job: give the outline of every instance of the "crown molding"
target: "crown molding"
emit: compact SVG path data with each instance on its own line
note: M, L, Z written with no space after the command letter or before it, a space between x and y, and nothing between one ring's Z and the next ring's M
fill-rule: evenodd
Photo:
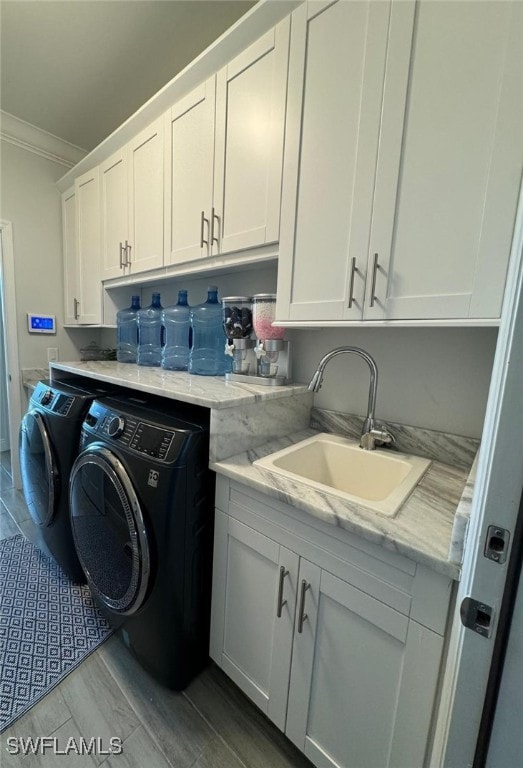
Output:
M66 167L71 168L87 155L86 151L0 109L0 139Z

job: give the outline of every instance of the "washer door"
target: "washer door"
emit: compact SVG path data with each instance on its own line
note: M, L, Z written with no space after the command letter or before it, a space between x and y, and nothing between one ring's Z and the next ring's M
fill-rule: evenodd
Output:
M21 423L19 445L20 465L24 496L33 521L38 525L44 527L48 526L52 523L55 513L60 488L58 468L44 418L42 414L35 409L25 414Z
M143 516L139 501L125 467L114 454L101 444L93 443L77 459L72 469L69 488L71 523L74 540L78 556L91 588L100 601L112 611L127 615L135 613L144 601L150 579L150 553Z

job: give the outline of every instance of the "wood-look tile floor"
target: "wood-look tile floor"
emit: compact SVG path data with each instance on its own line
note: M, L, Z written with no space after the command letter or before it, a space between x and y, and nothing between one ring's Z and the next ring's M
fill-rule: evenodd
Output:
M5 768L59 768L65 766L122 768L311 768L311 764L271 722L256 708L213 662L181 693L170 691L151 678L135 660L116 632L39 703L0 736L0 767ZM5 538L21 531L37 545L43 547L31 520L21 492L15 490L5 469L0 463L0 537ZM52 737L62 752L72 737L78 745L82 736L87 743L93 737L99 739L102 754L56 755L51 746L42 754L12 755L21 738ZM111 736L122 740L121 754L108 754Z

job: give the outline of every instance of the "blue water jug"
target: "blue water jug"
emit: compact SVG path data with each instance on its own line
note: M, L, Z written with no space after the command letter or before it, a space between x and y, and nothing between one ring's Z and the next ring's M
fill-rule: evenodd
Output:
M138 335L138 331L137 316L140 309L140 297L135 295L131 297L131 306L118 311L116 316L117 322L117 361L125 363L137 363Z
M152 302L150 306L139 310L138 315L138 331L139 337L137 361L138 365L147 366L161 366L162 334L162 322L161 324L162 307L159 293L152 293Z
M226 339L223 326L221 305L218 299L217 286L209 286L207 300L201 304L191 308L190 317L192 332L192 344L189 361L189 373L203 375L222 375L231 370L232 358L225 354L225 347Z
M164 330L164 345L162 349L161 367L165 369L182 371L188 369L190 349L190 309L187 299L187 290L181 289L178 293L178 303L164 309L162 313L162 323Z

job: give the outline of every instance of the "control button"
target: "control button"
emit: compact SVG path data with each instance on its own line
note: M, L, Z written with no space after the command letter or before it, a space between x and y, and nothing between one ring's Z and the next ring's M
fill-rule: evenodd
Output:
M41 398L41 404L46 405L50 403L53 398L54 394L52 390L48 389L44 393Z
M90 413L88 413L85 419L85 423L90 427L94 427L97 423L98 420L96 416Z
M122 417L118 416L113 416L110 420L107 426L107 432L108 436L116 438L120 436L124 432L125 426L125 421Z

